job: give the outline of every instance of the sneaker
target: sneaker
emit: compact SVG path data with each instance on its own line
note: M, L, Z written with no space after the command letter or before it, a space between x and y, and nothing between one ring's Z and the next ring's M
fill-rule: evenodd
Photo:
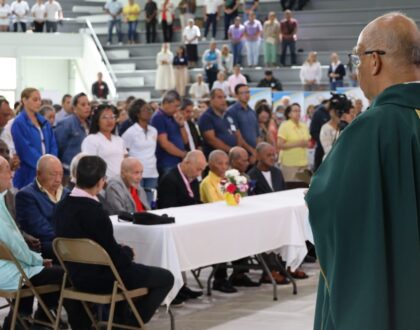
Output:
M111 42L108 41L106 44L107 46L111 46Z
M119 42L118 45L121 46L124 44L121 42Z
M224 279L222 280L214 280L213 285L213 290L219 291L225 293L236 293L237 291L237 289L233 287L231 283L228 280Z

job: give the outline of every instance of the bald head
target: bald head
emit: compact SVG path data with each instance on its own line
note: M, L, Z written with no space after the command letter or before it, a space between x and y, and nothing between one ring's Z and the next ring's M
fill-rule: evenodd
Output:
M228 156L224 151L220 150L213 150L209 155L209 167L210 171L211 171L221 178L225 176L225 172L228 170L229 166L229 160Z
M37 180L41 186L51 194L51 195L56 196L57 191L61 185L63 174L63 168L61 163L59 159L55 156L49 154L45 154L38 160L37 167Z
M257 167L262 171L267 171L271 169L275 164L276 158L276 150L273 145L270 144L266 142L261 142L257 145L256 149L257 155L257 162L258 160Z
M370 99L374 98L386 88L392 85L412 81L420 80L420 32L415 22L410 18L401 13L396 12L392 12L377 18L368 24L360 33L355 51L360 56L359 77L360 85L366 96ZM385 52L385 55L378 52L371 52L375 50ZM365 54L367 51L372 53Z
M236 169L241 173L245 173L249 165L249 159L248 152L242 147L237 146L230 149L229 154L229 158L230 166L235 169Z
M133 187L138 188L142 179L143 171L143 166L140 161L136 158L132 157L126 157L128 158L124 158L121 164L121 177L123 181L126 185L128 187Z
M54 166L58 167L62 167L60 160L55 156L50 154L45 154L38 160L36 170L37 168L37 172L43 172Z
M195 179L200 176L207 165L207 162L205 157L202 151L198 150L194 150L187 153L181 164L181 169L184 175L191 180Z

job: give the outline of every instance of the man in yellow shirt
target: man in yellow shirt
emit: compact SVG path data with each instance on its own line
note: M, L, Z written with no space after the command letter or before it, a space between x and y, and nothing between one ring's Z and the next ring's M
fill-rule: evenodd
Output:
M123 8L123 12L125 19L128 24L128 43L131 44L138 42L137 35L137 30L138 20L140 13L140 6L132 0L129 0L127 5Z
M207 203L219 201L223 200L223 194L220 188L220 183L229 167L229 160L227 155L224 151L220 150L215 150L210 153L209 158L209 166L210 170L207 176L203 180L200 184L200 198L203 203Z

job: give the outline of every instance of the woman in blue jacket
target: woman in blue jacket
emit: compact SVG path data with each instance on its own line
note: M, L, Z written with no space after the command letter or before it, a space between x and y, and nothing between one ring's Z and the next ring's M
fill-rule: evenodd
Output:
M21 161L20 167L16 171L13 180L14 186L19 189L34 181L36 174L36 164L40 157L45 154L51 154L57 156L57 146L54 134L51 126L47 120L38 113L41 105L41 99L40 92L34 88L27 88L22 91L21 96L22 108L20 113L15 119L11 130L16 152Z

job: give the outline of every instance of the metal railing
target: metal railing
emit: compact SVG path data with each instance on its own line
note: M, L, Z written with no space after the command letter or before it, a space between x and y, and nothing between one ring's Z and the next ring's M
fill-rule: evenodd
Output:
M90 20L86 18L83 18L83 20L87 27L88 27L89 33L91 35L94 42L99 51L100 54L115 86L117 85L117 78L105 52L99 39L94 29Z

